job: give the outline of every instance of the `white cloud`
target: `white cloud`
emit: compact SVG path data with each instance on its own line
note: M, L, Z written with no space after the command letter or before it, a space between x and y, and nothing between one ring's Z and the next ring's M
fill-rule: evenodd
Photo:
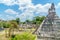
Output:
M57 9L60 8L60 4L59 2L56 6Z
M29 4L33 1L31 0L17 0L18 3L23 5L24 4Z
M23 11L26 10L30 9L29 10L29 11L32 10L33 11L37 11L37 13L40 12L38 13L43 12L47 12L47 10L50 6L52 4L48 3L44 5L40 4L34 5L32 2L32 0L20 0L19 3L19 9Z
M2 3L8 6L15 5L15 4L20 5L31 3L31 0L0 0L0 3Z
M22 12L20 16L21 19L29 19L27 18L32 19L35 15L33 14L38 13L42 13L41 12L47 13L48 9L49 8L51 4L48 3L44 5L41 4L33 5L32 0L20 0L19 3L19 10L23 11ZM36 13L34 13L34 12L35 12Z
M21 12L25 13L23 14L29 13L29 15L33 13L34 16L34 12L41 15L43 13L48 13L48 9L51 7L51 3L47 3L43 5L41 4L33 5L32 1L31 3L25 4L23 4L23 7L21 4L19 9L23 11ZM59 2L57 7L59 8L60 7L60 3ZM26 12L26 13L24 12L28 10L29 11L31 12ZM23 17L25 18L24 15ZM33 17L32 15L31 17ZM27 16L27 15L26 14L26 16ZM28 18L29 18L29 17L28 16ZM22 19L23 19L23 18L22 17Z
M23 12L20 16L20 19L23 21L27 20L26 19L32 20L32 17L34 17L34 14L33 13L29 11L27 11ZM25 20L24 20L24 19L25 19Z
M7 9L6 11L5 9L5 13L12 14L17 14L19 13L11 9Z
M0 3L2 3L9 6L16 4L18 3L14 0L0 0Z
M23 11L24 10L28 8L30 6L34 6L32 4L32 0L18 0L19 9Z
M39 4L37 5L27 5L25 9L24 11L23 9L23 12L20 16L21 20L26 19L30 19L31 20L35 15L33 14L37 13L38 15L38 13L41 14L41 12L46 13L47 13L48 9L50 6L50 4L47 4L43 5ZM36 13L34 13L34 12L35 12Z
M48 3L44 5L41 4L33 5L32 0L0 0L0 3L4 3L6 5L10 6L15 4L19 5L19 9L23 11L31 8L33 11L36 10L38 11L36 12L47 12L48 7L49 9L50 4ZM30 10L29 9L29 11L30 11Z
M8 20L16 19L13 17L13 16L7 16Z
M4 16L8 19L6 20L10 20L15 19L15 17L10 15L6 15Z
M0 3L4 3L4 4L9 6L14 5L15 5L15 4L19 6L19 9L17 9L22 11L23 12L19 15L18 16L18 12L14 11L15 10L9 9L5 10L6 13L15 14L17 14L16 17L20 17L22 19L30 19L36 15L33 14L38 13L36 14L41 14L43 12L44 13L48 13L48 9L50 8L51 4L49 3L43 4L45 5L40 4L34 5L32 2L32 0L0 0ZM59 2L56 6L56 8L60 8L60 4Z
M36 7L36 12L39 13L44 12L42 13L47 13L49 8L50 8L51 4L48 3L44 5L38 4L34 7Z

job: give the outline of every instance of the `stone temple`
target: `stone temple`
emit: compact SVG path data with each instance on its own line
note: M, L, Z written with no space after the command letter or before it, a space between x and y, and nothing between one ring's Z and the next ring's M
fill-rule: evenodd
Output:
M55 6L53 2L51 5L51 6L48 11L48 14L41 24L39 28L38 27L36 31L35 32L35 34L40 38L47 38L47 40L52 40L52 39L56 40L60 39L60 19L56 14L55 10ZM49 38L51 39L48 39Z

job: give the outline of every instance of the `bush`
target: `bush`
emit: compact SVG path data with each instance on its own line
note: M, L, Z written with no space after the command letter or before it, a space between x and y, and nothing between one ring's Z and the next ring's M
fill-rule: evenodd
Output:
M12 37L11 40L36 40L36 36L30 33L25 33L27 32L20 34L16 35L13 39Z

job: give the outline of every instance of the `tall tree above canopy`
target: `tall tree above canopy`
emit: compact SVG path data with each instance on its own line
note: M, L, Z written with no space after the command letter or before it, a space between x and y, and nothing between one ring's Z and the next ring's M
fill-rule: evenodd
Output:
M18 24L20 23L20 18L16 18L17 25Z
M27 20L24 22L28 24L32 22L31 21L27 19Z
M32 22L34 24L41 24L45 17L46 16L40 16L42 17L37 16L35 17L34 18Z

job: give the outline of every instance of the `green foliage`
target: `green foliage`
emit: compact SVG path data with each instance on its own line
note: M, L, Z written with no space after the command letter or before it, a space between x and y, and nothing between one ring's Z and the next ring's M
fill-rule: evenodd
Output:
M18 24L20 23L20 19L18 18L16 18L17 25Z
M30 33L24 32L26 33L19 34L17 35L13 38L10 39L12 40L36 40L36 36Z
M32 22L34 24L41 24L45 17L46 16L38 17L40 16L36 16L36 18L35 16Z
M20 20L21 19L17 18L14 20L9 20L12 22L16 22L19 26L20 21Z
M12 23L11 25L11 22L15 22L13 24L19 25L20 21L19 17L18 19L17 17L15 20L3 21L5 20L0 21L0 27L7 28L11 27Z
M31 23L31 20L28 20L28 19L24 22L28 24L29 23Z
M20 22L23 24L25 24L25 22Z
M2 21L1 23L0 21L0 27L4 26L3 25Z
M12 25L8 22L3 22L2 25L4 28L8 28Z
M3 22L3 26L4 28L8 28L7 23L8 22Z

